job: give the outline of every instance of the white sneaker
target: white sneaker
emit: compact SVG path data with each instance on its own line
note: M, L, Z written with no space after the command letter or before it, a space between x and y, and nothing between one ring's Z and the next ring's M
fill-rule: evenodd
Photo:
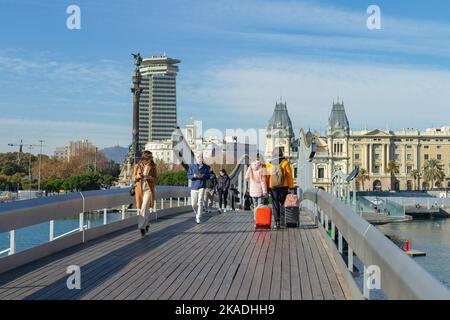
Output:
M197 214L196 216L196 223L199 224L200 224L201 220L200 222L200 218Z
M224 209L223 212L226 213L227 211L227 209Z

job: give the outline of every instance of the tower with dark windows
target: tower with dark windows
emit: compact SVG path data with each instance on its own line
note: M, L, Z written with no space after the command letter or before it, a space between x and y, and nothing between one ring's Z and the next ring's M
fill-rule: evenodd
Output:
M170 58L165 54L143 59L139 70L142 77L141 82L142 92L140 96L139 107L139 145L144 149L146 143L150 141L158 141L170 139L172 133L177 126L176 80L176 77L179 69L177 65L182 61L176 59Z

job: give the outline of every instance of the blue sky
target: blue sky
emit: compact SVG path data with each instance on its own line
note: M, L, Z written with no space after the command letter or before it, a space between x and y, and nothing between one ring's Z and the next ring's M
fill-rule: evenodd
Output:
M410 1L318 1L219 0L209 1L122 1L0 0L0 152L11 150L6 144L23 140L27 143L37 143L38 138L46 140L45 153L52 153L55 147L76 139L87 138L100 147L129 144L131 136L131 110L130 76L134 66L129 52L140 52L144 56L165 53L181 60L177 91L179 124L184 126L190 117L203 120L203 128L264 128L279 97L286 101L296 130L302 127L324 131L333 100L339 95L344 100L351 125L354 129L379 128L401 129L408 127L423 128L450 124L450 4L446 0ZM382 30L368 30L366 26L367 8L371 3L381 7ZM66 9L71 3L81 7L81 30L67 30L66 25Z

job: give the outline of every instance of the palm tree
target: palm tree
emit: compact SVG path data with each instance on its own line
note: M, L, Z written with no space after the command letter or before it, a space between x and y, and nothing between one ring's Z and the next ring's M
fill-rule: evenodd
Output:
M365 181L368 180L369 180L369 176L367 172L364 168L361 168L357 176L356 180L361 183L362 187L362 190L365 191L364 184Z
M421 174L419 170L415 169L411 171L409 175L414 181L414 189L417 190L418 190L418 186L420 186L420 180Z
M423 173L423 177L425 181L430 182L431 180L431 188L432 190L436 182L441 182L445 179L445 174L441 166L442 166L440 161L436 159L431 159L426 161L425 161Z
M394 188L393 185L394 177L396 176L394 175L399 173L399 170L397 165L395 161L396 160L390 160L388 163L386 170L386 173L389 173L391 176L391 190L395 189Z

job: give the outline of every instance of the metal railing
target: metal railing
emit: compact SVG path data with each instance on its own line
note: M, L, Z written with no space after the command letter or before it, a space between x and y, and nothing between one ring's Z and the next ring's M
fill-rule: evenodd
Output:
M366 299L370 299L371 281L379 279L380 288L389 299L450 299L450 291L441 283L407 255L372 225L362 218L341 201L325 191L318 189L309 189L302 194L302 206L306 201L306 207L312 210L316 219L329 235L333 241L337 241L337 249L344 259L345 243L347 250L347 267L349 272L353 272L353 258L355 254L364 265L364 272L363 295Z
M127 189L116 189L71 193L71 194L11 202L0 205L0 233L9 232L9 248L0 252L0 256L5 254L12 255L16 253L16 243L15 230L26 227L48 222L50 223L49 232L49 242L79 232L89 229L89 222L86 226L84 219L85 213L103 209L103 225L108 224L108 212L107 208L121 207L121 219L126 220L126 207L135 203L135 197L130 196L128 187ZM185 205L190 202L190 188L186 187L156 186L156 197L153 208L157 216L157 202L160 202L160 209L173 208L176 202L178 208L183 204ZM73 217L79 215L79 228L72 230L61 235L55 236L54 231L55 220Z

